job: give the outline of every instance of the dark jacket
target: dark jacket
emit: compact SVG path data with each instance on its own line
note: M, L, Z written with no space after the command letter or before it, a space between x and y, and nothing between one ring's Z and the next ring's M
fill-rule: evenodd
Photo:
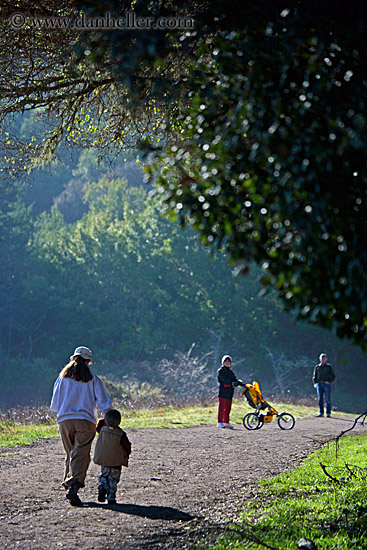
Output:
M335 379L335 375L334 371L332 367L329 363L325 363L324 366L321 362L320 364L316 365L314 369L313 376L313 381L314 383L323 382L333 382Z
M218 369L217 375L218 383L218 396L224 398L229 399L233 398L234 389L232 383L237 381L236 375L234 373L229 367L223 366Z
M128 468L128 459L131 452L131 444L127 437L126 433L120 427L111 427L103 426L101 429L96 443L94 457L94 462L97 464L109 467L118 467L122 465Z

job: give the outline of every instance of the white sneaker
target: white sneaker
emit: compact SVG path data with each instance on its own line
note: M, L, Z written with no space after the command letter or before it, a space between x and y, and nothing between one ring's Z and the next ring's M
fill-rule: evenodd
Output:
M225 424L220 422L220 423L217 424L217 427L220 428L225 428L226 427Z
M224 427L230 429L234 429L234 426L228 423L226 423L225 422Z

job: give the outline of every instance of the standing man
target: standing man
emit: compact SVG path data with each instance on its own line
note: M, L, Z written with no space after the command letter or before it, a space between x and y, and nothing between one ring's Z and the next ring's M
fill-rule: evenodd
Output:
M315 416L320 417L324 417L324 396L326 403L326 416L329 417L331 416L331 384L335 379L335 374L333 369L331 365L327 362L327 358L326 354L322 353L319 357L320 363L314 367L313 378L314 387L316 388L318 397L319 413Z

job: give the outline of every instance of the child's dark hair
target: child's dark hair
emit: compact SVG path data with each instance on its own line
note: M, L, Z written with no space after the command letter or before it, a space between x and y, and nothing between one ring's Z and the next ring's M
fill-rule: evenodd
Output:
M59 377L75 379L73 380L87 383L86 382L92 380L93 376L85 359L78 355L73 358L62 370Z
M109 409L105 414L104 418L106 422L107 421L116 421L119 423L121 420L121 415L119 411L115 409Z

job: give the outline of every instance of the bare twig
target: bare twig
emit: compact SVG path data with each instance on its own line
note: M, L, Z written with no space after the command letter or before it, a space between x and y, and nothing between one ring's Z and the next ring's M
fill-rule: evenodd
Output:
M336 443L338 443L341 437L347 433L348 432L354 429L360 419L363 417L362 424L363 426L367 416L367 408L363 413L356 418L355 419L353 424L352 427L348 428L347 430L343 430L335 439Z
M353 476L355 477L356 475L355 471L351 469L347 463L345 463L345 467L348 472L350 473L350 477L354 477Z
M332 476L327 472L326 467L323 463L319 462L321 468L327 477L332 480L332 481L336 483L340 483L340 480L339 480L333 476Z

